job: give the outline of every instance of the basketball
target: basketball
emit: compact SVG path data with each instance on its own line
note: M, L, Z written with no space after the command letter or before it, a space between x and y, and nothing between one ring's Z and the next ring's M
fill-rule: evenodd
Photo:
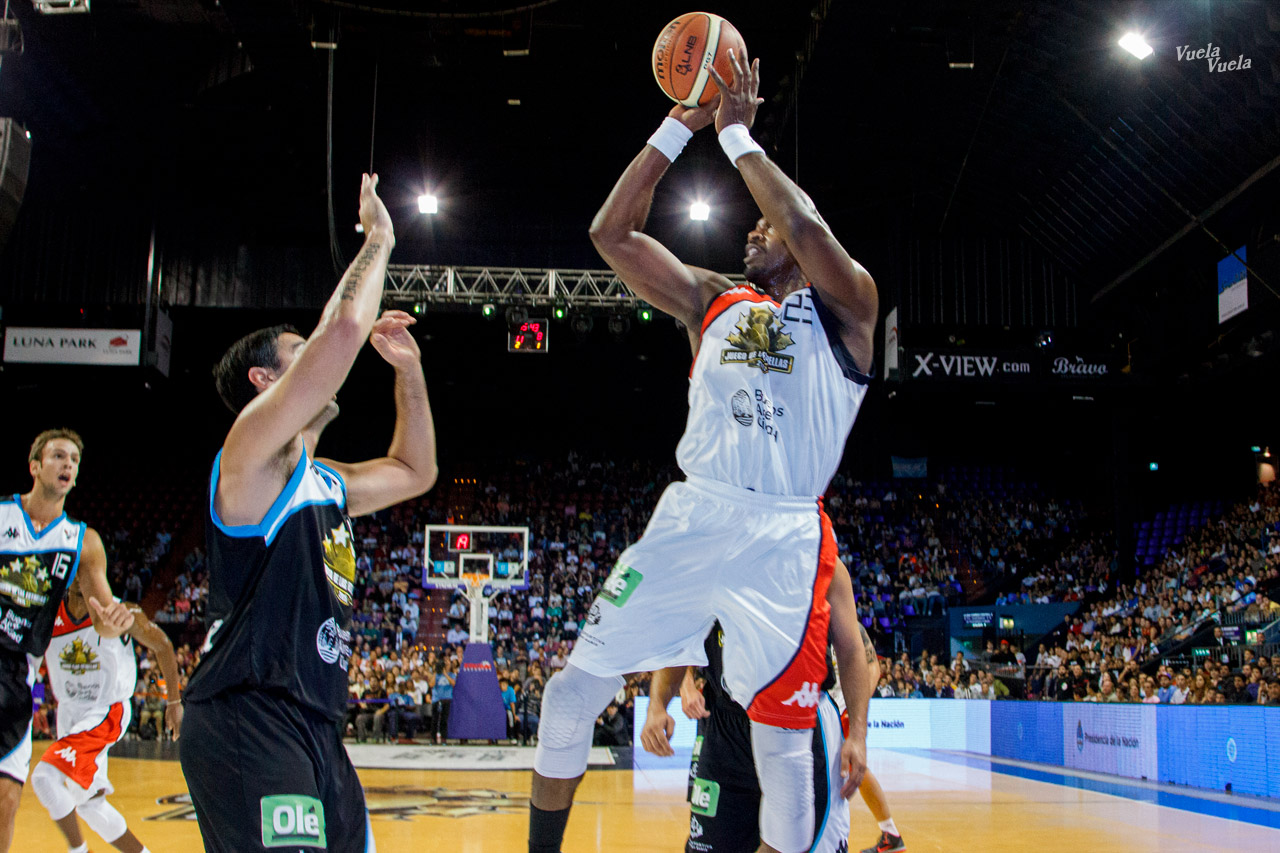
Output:
M679 16L664 27L655 42L652 57L653 72L660 87L666 95L681 105L692 108L708 104L719 91L709 72L711 65L726 81L733 77L728 50L733 49L739 57L745 56L746 46L740 34L732 24L718 15L702 12L691 12Z

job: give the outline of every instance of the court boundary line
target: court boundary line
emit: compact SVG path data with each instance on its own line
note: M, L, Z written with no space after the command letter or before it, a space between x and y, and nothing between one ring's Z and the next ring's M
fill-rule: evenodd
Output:
M1184 811L1280 830L1280 802L1244 795L1228 795L1214 791L1169 786L1148 780L1138 780L1053 765L1042 764L960 751L906 748L889 748L893 752L936 760L980 770L1053 784Z

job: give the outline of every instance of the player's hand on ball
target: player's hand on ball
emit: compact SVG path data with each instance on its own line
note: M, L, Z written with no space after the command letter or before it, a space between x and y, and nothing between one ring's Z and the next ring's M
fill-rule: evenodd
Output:
M94 615L93 624L100 636L110 639L121 636L132 627L134 620L133 612L121 602L113 601L105 607L93 596L88 599Z
M651 704L641 735L641 742L646 751L658 756L673 756L674 752L670 744L670 738L674 735L675 721L666 711L655 704Z
M721 97L717 94L707 105L696 108L690 108L677 104L669 111L668 116L675 119L685 125L690 131L694 133L714 123L716 112Z
M842 798L848 799L857 791L866 772L866 747L865 738L845 738L841 752L841 763L843 782L841 789Z
M165 710L165 726L167 730L171 732L174 740L179 738L184 711L184 707L181 701L175 700L168 703Z
M749 70L744 66L747 61L746 55L740 56L732 49L728 53L733 69L733 83L726 82L712 66L708 68L720 91L720 99L714 122L718 133L731 124L740 123L751 129L759 105L763 103L763 99L757 97L759 85L759 59L752 62Z
M416 319L405 312L397 310L388 310L375 322L370 338L370 342L378 353L390 364L398 370L418 367L422 361L419 347L408 328L416 323Z
M377 237L380 241L389 242L393 247L395 242L394 231L390 215L377 193L378 178L376 174L363 174L359 199L359 220L367 237Z

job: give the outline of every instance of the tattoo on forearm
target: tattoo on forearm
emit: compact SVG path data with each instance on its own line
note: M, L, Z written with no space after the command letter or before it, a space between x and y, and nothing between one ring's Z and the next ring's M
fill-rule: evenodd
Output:
M862 624L858 622L858 628L861 633L866 660L869 665L876 661L876 653L874 645L871 640L868 633Z
M355 300L356 291L359 287L364 273L370 265L374 262L376 253L381 249L381 242L370 242L357 258L348 272L340 297L344 301Z

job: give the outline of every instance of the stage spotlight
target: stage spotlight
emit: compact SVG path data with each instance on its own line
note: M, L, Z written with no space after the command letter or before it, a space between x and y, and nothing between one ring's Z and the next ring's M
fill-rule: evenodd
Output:
M553 317L557 320L563 320L567 315L567 307L564 301L565 300L557 299L553 308Z
M417 197L418 210L422 214L434 214L438 213L439 206L437 197L433 195L425 194Z
M412 310L415 315L421 315L425 312L425 307L423 303L414 303Z
M630 326L630 320L626 315L620 314L614 314L610 316L608 323L608 330L615 338L622 339L629 332Z
M529 316L528 311L524 306L509 306L505 313L505 317L508 327L516 329L528 321Z
M1145 40L1142 35L1135 32L1128 32L1118 41L1119 45L1139 59L1144 59L1153 53L1153 49Z
M575 312L570 319L570 327L574 334L580 339L584 338L592 331L594 323L593 318L590 313L580 312Z
M647 323L651 321L653 315L652 310L648 305L641 305L637 310L637 317L641 323Z
M489 318L493 317L496 312L496 306L491 303L485 303L482 307L482 317Z
M709 205L704 202L694 202L690 208L690 219L696 221L708 221L710 210Z

